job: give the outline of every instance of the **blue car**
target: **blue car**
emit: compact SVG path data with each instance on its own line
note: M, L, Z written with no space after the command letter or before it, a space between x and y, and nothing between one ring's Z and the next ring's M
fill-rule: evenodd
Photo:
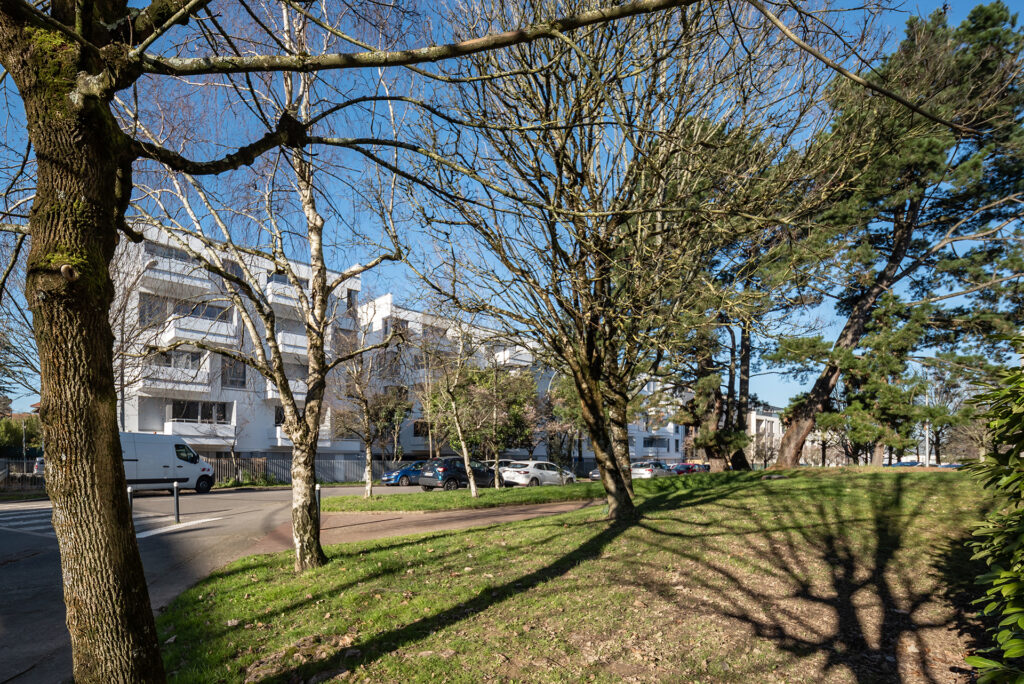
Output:
M383 485L395 486L393 485L407 486L417 482L421 471L426 461L421 460L407 464L396 470L383 473L382 480Z

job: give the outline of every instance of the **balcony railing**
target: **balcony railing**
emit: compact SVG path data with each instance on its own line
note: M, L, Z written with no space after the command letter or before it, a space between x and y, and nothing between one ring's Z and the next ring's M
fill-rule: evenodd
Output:
M210 380L208 371L202 370L153 365L147 365L142 368L141 390L145 391L208 394L210 390Z
M305 382L295 380L291 380L289 383L294 399L299 402L304 402L307 391L307 386ZM266 399L277 400L281 399L281 394L277 386L269 380L266 381Z
M308 341L305 334L286 332L276 332L276 338L282 355L294 359L305 359L308 355Z
M271 446L282 447L292 447L293 443L283 426L278 426L268 430L267 436ZM319 436L317 444L318 448L325 448L331 446L331 440L327 426L321 426L321 430Z
M145 287L162 292L178 293L183 292L201 292L210 291L212 284L208 272L193 263L180 261L163 257L156 257L149 260L146 270L142 273L141 284Z
M222 346L234 346L237 342L237 326L234 322L213 320L190 316L169 319L161 336L161 342L165 345L181 342L201 341L211 345Z
M201 442L204 438L220 443L230 442L235 437L236 427L229 423L219 423L178 420L164 422L164 433L189 438L191 442Z

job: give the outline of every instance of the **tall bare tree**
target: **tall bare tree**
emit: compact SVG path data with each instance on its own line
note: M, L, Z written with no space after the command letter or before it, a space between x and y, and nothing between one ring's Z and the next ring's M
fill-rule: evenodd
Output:
M415 172L432 180L410 195L440 248L414 265L425 281L464 310L500 319L509 334L532 340L552 366L574 381L607 494L610 518L628 518L633 510L629 479L627 431L629 402L639 392L678 333L678 319L685 311L698 318L731 306L727 291L707 269L736 257L737 240L759 241L800 224L834 188L821 172L838 157L821 138L827 67L802 48L848 58L849 46L817 21L796 14L799 48L779 33L757 4L696 5L672 15L648 15L505 52L476 55L450 71L456 120L434 116L425 119L423 141L446 141L444 157L430 156ZM551 11L549 1L460 5L462 25L504 28ZM472 169L452 160L474 159Z

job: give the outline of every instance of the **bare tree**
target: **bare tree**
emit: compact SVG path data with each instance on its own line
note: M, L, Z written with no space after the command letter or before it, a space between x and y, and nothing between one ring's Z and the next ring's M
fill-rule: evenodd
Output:
M424 119L424 141L446 140L445 157L429 156L416 171L422 181L411 197L440 247L414 265L426 283L465 311L482 313L501 321L509 334L533 341L556 370L573 379L603 479L612 518L629 518L633 509L628 471L628 408L676 337L682 312L716 312L736 305L708 268L737 256L732 246L742 237L753 245L804 222L834 188L817 173L838 160L821 137L827 67L777 34L773 24L759 21L761 9L726 4L694 7L672 15L650 15L506 52L477 55L450 71L459 133L450 120L435 116ZM462 25L507 27L527 16L548 14L550 4L539 0L527 4L497 3L460 6ZM816 24L800 23L801 43L814 42L816 52L850 55L840 38ZM452 160L474 159L472 169Z
M398 348L402 341L393 328L385 334L373 330L372 319L358 323L341 338L343 346L339 351L352 357L341 366L336 393L341 401L340 408L336 410L332 428L337 434L356 435L363 444L365 457L365 498L371 497L373 492L373 477L372 464L374 447L379 445L383 456L384 443L394 438L406 411L400 411L399 402L405 401L401 395L406 389L401 382L401 361ZM361 349L370 350L355 354L351 353ZM381 340L374 339L378 332ZM403 414L400 419L396 412Z

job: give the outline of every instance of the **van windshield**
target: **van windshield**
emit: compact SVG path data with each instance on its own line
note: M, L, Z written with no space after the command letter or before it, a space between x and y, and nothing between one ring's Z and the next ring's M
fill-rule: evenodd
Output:
M189 446L182 444L176 444L175 449L176 455L178 459L189 463L196 464L199 462L199 457Z

